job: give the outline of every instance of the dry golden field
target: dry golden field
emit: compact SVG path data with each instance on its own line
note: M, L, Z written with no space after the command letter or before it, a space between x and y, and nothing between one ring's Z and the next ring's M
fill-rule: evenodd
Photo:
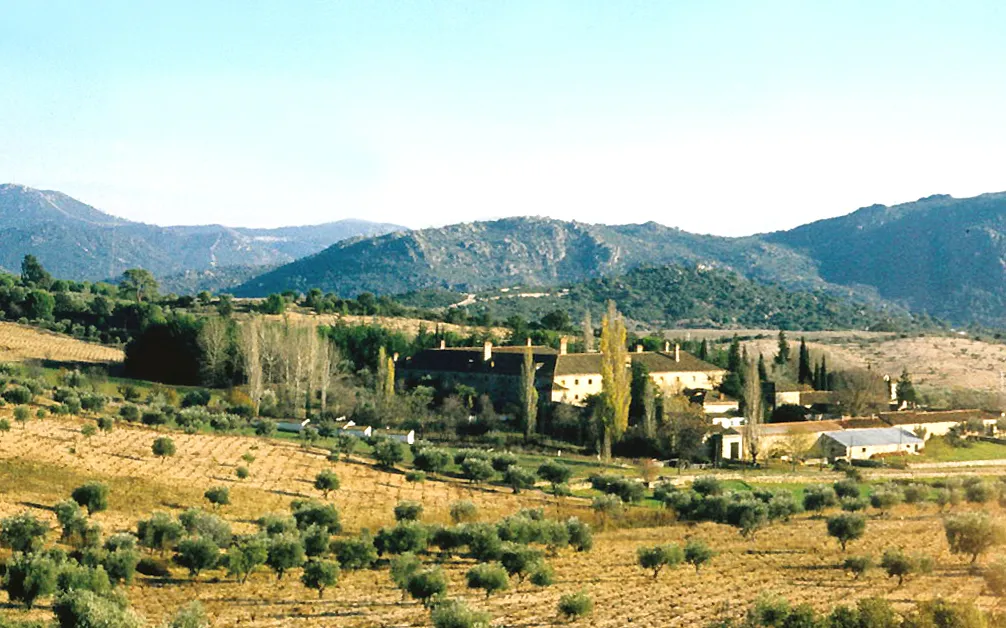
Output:
M557 622L555 607L560 595L585 588L595 600L594 614L574 626L699 626L723 612L739 614L762 593L774 593L822 609L865 596L882 595L899 605L936 596L977 601L988 609L997 601L984 594L981 576L968 571L963 560L949 554L936 506L901 506L885 517L870 517L865 539L850 544L849 553L879 556L888 545L932 555L937 565L933 574L911 578L900 588L877 569L857 582L838 567L843 558L837 544L826 535L824 520L801 514L788 524L776 524L759 533L754 541L743 540L734 528L711 524L614 529L596 534L593 552L578 554L565 550L550 560L557 573L555 586L537 590L529 584L490 597L464 589L464 573L473 562L459 557L443 563L451 579L450 594L492 614L495 626L541 626ZM556 512L556 502L537 490L516 496L500 488L476 488L455 480L432 480L410 485L401 473L381 472L362 459L329 464L320 451L307 451L292 443L246 437L171 433L179 453L161 462L150 454L150 443L165 432L120 425L110 434L98 434L86 441L79 433L82 420L48 418L0 435L0 516L28 509L55 521L49 507L86 480L99 479L111 485L110 510L94 515L107 533L134 529L136 520L157 510L174 511L206 503L201 495L208 486L230 485L232 505L220 509L237 532L252 530L252 520L265 513L286 511L292 498L321 497L310 482L322 468L335 468L343 486L329 497L341 510L347 534L392 523L392 506L402 498L423 501L427 522L446 522L449 502L468 498L479 504L485 521L524 507L544 507L549 514ZM403 600L384 569L343 573L338 585L327 592L323 601L301 585L296 572L279 581L263 568L243 586L214 570L192 582L180 568L168 582L139 576L127 592L134 607L156 625L190 600L200 599L217 626L428 626L429 615L417 602ZM703 539L719 553L698 575L689 566L663 572L656 582L636 565L636 549L642 545L684 541L690 537ZM563 501L560 514L593 519L584 499ZM248 451L254 455L249 479L238 481L233 472ZM47 600L33 616L48 616ZM18 617L26 612L7 608L1 612ZM9 418L9 406L0 413Z
M106 364L122 362L125 357L121 349L86 342L67 336L7 322L0 322L0 361L53 360L64 362Z
M400 332L409 337L413 337L417 335L420 328L424 327L428 332L432 332L438 327L443 331L455 333L464 336L476 332L483 332L487 330L497 338L504 339L509 335L509 329L501 327L480 327L430 321L419 319L399 317L330 314L316 314L306 311L291 311L284 315L271 315L266 317L275 320L280 320L285 316L289 316L292 320L313 322L318 325L333 325L341 323L349 325L377 325L391 330Z

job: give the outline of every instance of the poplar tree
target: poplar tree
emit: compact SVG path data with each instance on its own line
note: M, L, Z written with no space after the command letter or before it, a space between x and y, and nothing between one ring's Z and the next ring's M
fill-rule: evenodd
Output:
M745 421L743 438L751 458L751 463L756 463L760 447L760 427L763 421L761 384L757 367L752 361L747 364L747 373L745 379L744 396L745 406L744 411Z
M590 310L587 308L582 324L582 333L583 351L589 353L594 351L594 331L591 318Z
M535 369L533 352L531 346L525 346L523 352L523 359L521 371L521 377L520 398L525 428L525 441L530 441L536 431L538 399L538 394L535 385Z
M630 401L630 370L626 368L629 358L626 346L626 330L624 322L618 313L614 301L609 301L607 313L602 321L600 349L602 355L601 366L603 403L605 407L601 419L603 430L602 453L605 460L610 460L612 444L621 438L627 426Z

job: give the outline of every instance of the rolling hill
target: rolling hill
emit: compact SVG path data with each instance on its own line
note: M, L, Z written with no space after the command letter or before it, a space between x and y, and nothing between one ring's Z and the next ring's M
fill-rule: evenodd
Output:
M0 267L16 271L24 254L34 254L50 272L59 277L77 280L97 280L117 277L127 268L144 267L160 278L216 270L218 275L239 276L232 284L262 271L223 270L228 268L273 267L313 253L343 239L387 233L401 227L357 220L343 220L320 225L271 229L232 228L218 225L164 227L128 221L109 215L59 192L39 190L20 185L2 184L0 191Z

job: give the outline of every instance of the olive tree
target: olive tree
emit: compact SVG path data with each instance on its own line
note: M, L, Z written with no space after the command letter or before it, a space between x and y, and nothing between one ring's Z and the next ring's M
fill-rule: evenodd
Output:
M854 540L861 538L865 532L866 526L866 519L864 515L852 513L843 513L828 518L826 523L828 534L837 539L844 553L848 542Z
M108 506L109 487L105 484L98 482L89 482L71 491L71 497L77 504L88 509L88 515L106 510Z
M680 546L673 544L648 547L642 547L637 550L637 559L641 568L653 570L653 579L656 580L661 570L666 566L674 567L681 563L685 558Z
M466 574L467 586L472 589L481 589L485 591L486 599L490 597L492 593L505 590L509 587L509 582L507 571L501 566L497 564L485 563L481 563L470 569Z
M323 597L325 589L336 584L340 574L339 564L333 561L316 559L312 559L305 564L301 579L302 582L306 587L318 590L320 600Z
M1002 544L1006 539L1006 529L1001 522L993 519L988 513L979 511L950 516L944 520L945 534L952 553L966 555L971 557L971 564L975 564L982 553L995 546Z

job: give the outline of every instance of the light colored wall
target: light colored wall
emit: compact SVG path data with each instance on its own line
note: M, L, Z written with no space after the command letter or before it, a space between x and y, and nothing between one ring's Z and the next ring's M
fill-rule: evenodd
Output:
M851 452L837 442L827 439L829 443L829 455L837 457L856 459L868 459L874 455L901 452L905 452L911 454L917 453L915 444L897 444L897 443L882 445L856 446L851 447ZM919 445L919 452L924 446Z
M777 406L789 404L800 405L800 391L786 391L784 392L775 392L775 405Z
M711 373L698 371L700 372L651 372L651 377L657 386L666 393L679 394L686 389L696 389L713 390L722 383L723 375L718 372Z
M591 374L575 374L558 376L554 379L556 383L568 389L554 392L551 399L555 402L568 403L574 405L583 405L586 398L593 394L600 394L602 387L602 379L599 373Z

